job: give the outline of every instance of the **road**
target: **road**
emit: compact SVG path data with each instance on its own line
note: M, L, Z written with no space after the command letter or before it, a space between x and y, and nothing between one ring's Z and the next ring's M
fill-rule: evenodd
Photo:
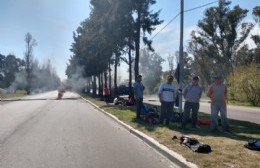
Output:
M248 121L253 123L260 124L260 109L247 107L235 106L227 106L227 114L228 118L238 120L244 121ZM199 111L202 112L210 114L210 103L203 101L204 102L200 102L200 107ZM145 102L149 104L160 105L160 103L157 98L153 97L148 97L144 99L144 103Z
M148 168L166 168L177 167L175 165L148 145L125 129L116 122L99 111L75 94L70 92L66 92L63 100L55 100L58 92L48 92L48 93L25 97L23 100L6 102L0 105L0 167L3 168Z

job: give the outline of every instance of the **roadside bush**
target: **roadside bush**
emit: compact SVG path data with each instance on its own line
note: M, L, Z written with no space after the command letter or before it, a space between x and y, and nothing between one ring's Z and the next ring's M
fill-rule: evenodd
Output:
M256 63L252 63L251 65L245 66L236 67L234 70L233 74L232 74L228 77L229 85L229 90L228 95L230 100L245 102L245 101L250 103L251 105L256 106L260 106L260 84L259 86L260 80L260 67Z

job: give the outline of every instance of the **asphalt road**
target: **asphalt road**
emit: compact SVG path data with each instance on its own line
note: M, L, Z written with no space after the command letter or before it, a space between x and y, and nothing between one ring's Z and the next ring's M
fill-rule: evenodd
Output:
M121 126L116 122L99 111L73 93L66 92L63 100L55 100L58 92L51 92L34 96L30 96L18 101L12 101L0 105L0 168L149 168L166 168L177 167L173 163L135 136Z
M227 106L227 114L228 118L238 120L244 121L248 121L253 123L260 124L260 109L247 107L235 106ZM200 107L199 111L202 112L210 114L210 103L203 101L204 102L200 102ZM144 102L151 104L158 105L160 105L160 103L157 98L153 97L148 97L150 98L145 98Z

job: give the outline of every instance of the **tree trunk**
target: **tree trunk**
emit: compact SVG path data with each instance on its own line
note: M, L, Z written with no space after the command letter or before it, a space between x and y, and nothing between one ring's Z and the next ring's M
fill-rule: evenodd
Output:
M111 60L109 60L109 88L111 92L112 87L112 83L111 70Z
M93 76L92 86L93 88L93 93L92 93L95 97L96 95L97 88L96 83L96 76Z
M133 96L132 89L132 63L131 50L130 43L129 45L129 50L128 54L129 58L129 90L130 88L129 96Z
M101 74L98 74L98 96L101 97L102 97L102 89L101 78Z
M137 14L136 30L135 43L135 52L136 50L135 59L135 68L134 66L135 74L135 80L139 74L139 58L140 42L140 37L141 21L141 8L139 8Z
M116 96L118 92L117 91L117 68L119 55L116 51L115 55L115 59L114 72L114 95Z

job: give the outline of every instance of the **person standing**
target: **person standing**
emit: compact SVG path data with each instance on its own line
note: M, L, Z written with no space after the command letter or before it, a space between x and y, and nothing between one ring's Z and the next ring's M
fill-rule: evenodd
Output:
M183 117L182 122L182 126L184 129L190 117L190 111L192 111L192 116L191 120L192 128L197 128L196 124L197 122L199 106L200 106L199 102L202 94L202 88L199 84L199 78L198 76L194 76L191 83L187 85L184 89L183 95L185 100Z
M108 87L106 86L108 85L105 85L103 90L103 94L105 102L108 104L110 95L110 91Z
M166 119L166 125L169 125L171 113L173 112L174 103L176 95L176 90L173 84L172 85L173 80L173 76L171 75L170 74L167 78L167 82L161 84L159 88L158 94L160 103L161 103L161 109L160 120L160 124L163 124L165 119Z
M209 98L210 96L211 102L211 124L210 128L211 132L215 132L217 131L218 121L218 114L220 111L221 120L222 130L224 133L229 132L229 127L227 117L227 105L226 101L227 93L227 87L226 85L222 83L222 77L220 76L216 76L214 77L215 81L210 87L208 92L207 94Z
M143 105L143 96L145 88L141 81L142 81L142 75L138 75L136 81L133 86L134 92L134 96L136 104L136 119L139 120L141 119L140 113L141 115L141 109Z

